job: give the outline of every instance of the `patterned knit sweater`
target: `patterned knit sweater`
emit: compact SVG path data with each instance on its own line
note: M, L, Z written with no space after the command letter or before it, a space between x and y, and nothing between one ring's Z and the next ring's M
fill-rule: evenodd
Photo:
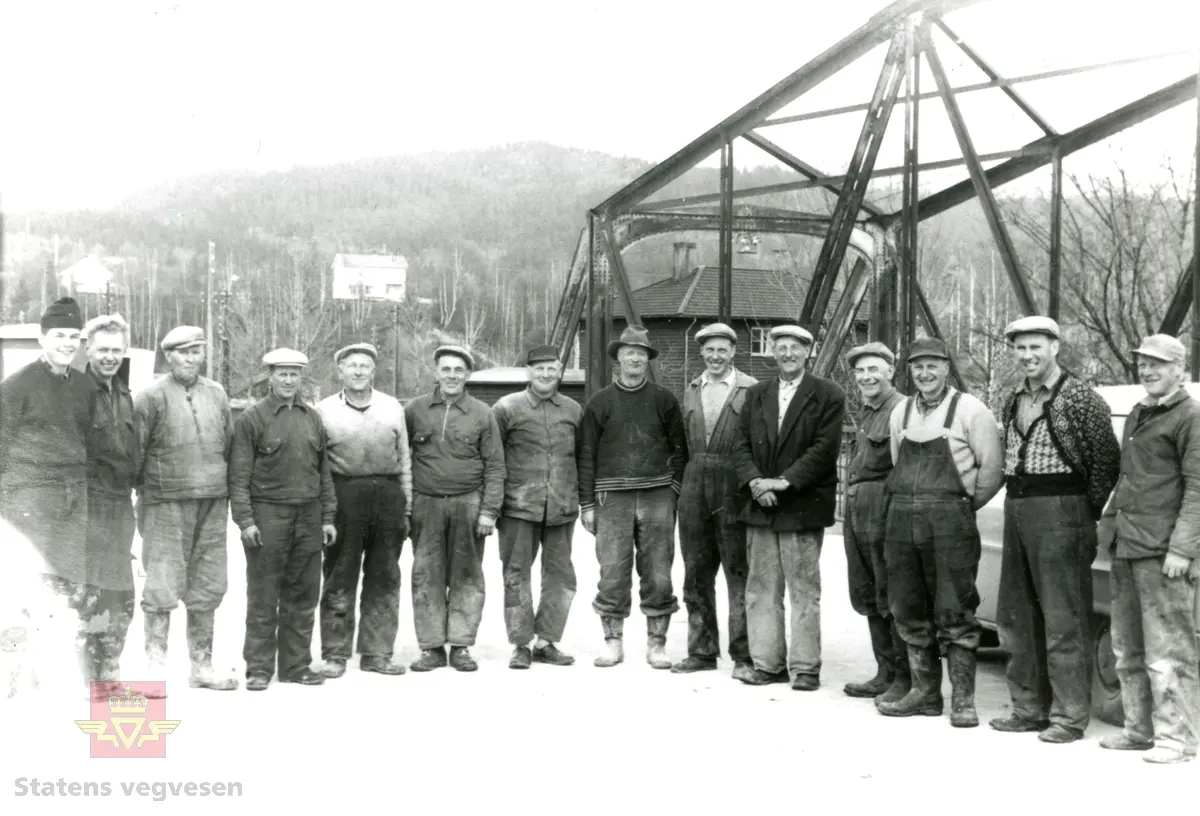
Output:
M1006 472L1009 476L1044 475L1064 472L1064 467L1087 482L1087 494L1094 519L1099 519L1118 478L1120 466L1120 450L1112 425L1110 408L1100 395L1074 377L1064 374L1058 381L1044 406L1042 416L1035 419L1027 435L1022 436L1017 429L1018 389L1006 399L1001 416L1005 431L1006 449Z

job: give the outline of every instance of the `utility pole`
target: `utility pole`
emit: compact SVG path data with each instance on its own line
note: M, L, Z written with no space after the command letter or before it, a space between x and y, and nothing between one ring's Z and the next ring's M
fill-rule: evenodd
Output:
M393 327L394 331L392 396L398 399L399 391L400 363L400 335L401 307L399 301L393 305Z
M214 325L213 316L214 281L216 259L215 254L215 242L210 239L208 243L208 267L206 281L206 332L205 336L208 343L208 353L206 357L206 367L208 376L214 378L220 377L218 373L214 371L212 356L213 356Z

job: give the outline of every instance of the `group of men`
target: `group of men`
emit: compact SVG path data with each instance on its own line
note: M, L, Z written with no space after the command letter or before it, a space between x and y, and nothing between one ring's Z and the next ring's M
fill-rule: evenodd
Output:
M300 395L307 356L285 348L264 355L270 392L234 419L223 388L200 374L207 343L201 328L178 326L160 342L171 371L134 397L117 373L129 343L129 325L117 314L81 323L77 304L65 298L50 306L41 321L43 357L0 385L0 511L40 552L46 583L79 616L78 647L85 681L115 681L134 605L131 551L135 525L143 537L145 645L152 669L165 664L171 610L185 604L192 687L231 691L239 683L212 670L213 614L227 592L226 512L239 527L247 561L246 686L261 691L274 679L313 686L343 675L352 655L360 574L362 585L357 645L361 670L396 676L407 670L392 658L399 620L400 554L406 537L413 545L412 603L419 655L411 670L477 669L472 653L485 599L484 543L498 530L512 669L574 663L559 646L576 589L571 543L577 518L595 538L600 581L593 604L605 642L596 667L621 664L635 566L650 666L682 673L717 669L720 640L714 581L723 569L729 598L728 648L736 680L812 692L821 686L820 554L825 530L833 524L847 395L837 384L805 371L815 338L799 325L769 331L778 375L761 384L735 367L737 332L716 322L695 335L705 367L679 400L647 375L657 352L644 329L631 325L608 347L618 376L583 407L558 391L563 367L556 348L542 345L526 354L529 386L489 407L465 391L475 359L463 346L440 346L434 354L436 388L405 405L373 388L376 348L360 342L335 353L342 390L311 407ZM1006 332L1024 376L997 419L983 402L948 385L952 356L939 338L916 339L906 354L912 397L892 386L896 355L880 342L859 346L846 355L862 401L847 479L844 532L851 603L866 618L878 672L843 689L892 717L943 714L942 659L950 676L952 726L978 726L974 700L980 543L975 514L1006 485L1004 547L998 619L1014 713L989 724L1000 732L1036 731L1047 744L1078 741L1088 728L1093 654L1091 565L1100 544L1112 549L1112 630L1127 725L1102 747L1146 751L1150 762L1177 762L1195 757L1200 703L1193 611L1200 556L1200 404L1185 391L1184 348L1174 337L1150 336L1135 353L1147 395L1130 416L1120 448L1103 398L1058 366L1060 327L1048 317L1013 322ZM677 520L685 571L687 656L673 664L664 649L670 620L679 607L671 582ZM311 643L319 607L323 668L312 670ZM541 550L541 598L532 599L531 569ZM82 341L86 343L86 372L71 367Z

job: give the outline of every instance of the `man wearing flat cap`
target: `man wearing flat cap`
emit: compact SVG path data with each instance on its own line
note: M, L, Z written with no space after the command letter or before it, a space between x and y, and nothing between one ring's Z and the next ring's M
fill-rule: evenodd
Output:
M974 703L976 656L981 630L974 614L980 600L975 584L981 547L975 515L999 490L1003 481L1003 448L996 418L983 402L948 385L952 357L940 338L927 337L915 340L908 349L909 378L917 392L894 407L890 419L890 446L894 465L885 484L890 498L884 535L890 609L908 651L912 689L898 701L876 701L877 710L886 716L940 716L943 711L941 654L946 653L952 689L951 726L972 727L979 725Z
M322 549L336 543L336 497L331 477L327 435L319 413L298 397L307 357L296 350L281 348L264 355L263 363L269 370L270 394L245 410L236 421L229 470L229 493L233 521L240 527L247 565L246 627L243 654L246 664L247 690L264 691L277 670L280 682L319 686L325 676L312 670L311 643L321 586Z
M70 365L81 345L82 321L77 303L68 297L50 304L40 320L42 356L0 383L0 515L28 541L4 541L7 547L31 547L35 552L33 560L41 565L41 579L57 599L66 604L81 621L74 641L85 683L93 679L87 649L88 600L85 543L88 515L87 492L88 436L95 385L88 376Z
M819 557L825 529L834 523L837 482L837 458L840 450L846 398L839 385L804 371L815 339L807 329L794 325L776 326L769 332L779 376L753 386L747 396L734 449L734 460L739 484L750 487L753 501L747 502L739 517L747 527L749 566L746 600L750 652L755 668L740 680L750 685L790 682L794 691L818 690L821 666ZM790 598L790 641L785 633L784 590Z
M1188 394L1185 347L1179 340L1166 334L1146 337L1136 351L1139 378L1147 394L1125 420L1121 457L1120 478L1101 523L1100 543L1111 551L1111 613L1112 643L1124 711L1123 732L1101 739L1101 748L1146 752L1142 759L1153 764L1171 764L1195 760L1200 734L1200 686L1195 618L1197 583L1200 579L1200 402Z
M1096 392L1059 367L1060 330L1056 320L1042 316L1028 316L1012 322L1004 331L1024 378L1004 404L1001 415L1004 436L1006 489L1003 550L996 619L1002 648L1008 653L1007 680L1013 707L1011 715L990 721L991 728L1004 732L1039 732L1041 742L1060 744L1082 739L1090 720L1093 647L1091 629L1093 599L1091 566L1097 551L1096 526L1118 477L1121 457L1107 402Z
M848 696L894 702L907 694L910 684L906 649L888 609L884 534L887 506L885 482L891 470L890 413L904 397L892 384L895 358L890 348L879 342L871 342L852 349L846 356L862 401L856 424L855 447L848 466L843 532L851 605L857 613L866 617L873 653L877 664L876 675L864 682L847 683L843 690Z
M721 322L703 328L695 335L706 370L685 389L682 412L689 454L679 501L680 544L685 566L684 601L688 611L688 657L672 666L672 672L683 673L716 669L720 642L716 608L716 575L723 566L728 596L729 655L734 664L733 677L740 677L754 669L750 657L745 606L745 592L748 569L745 528L736 521L743 500L750 498L740 490L731 458L734 441L740 432L739 418L748 390L758 381L734 368L737 337L733 328Z
M412 579L414 622L421 655L410 667L415 671L429 671L449 665L465 673L479 668L469 651L475 642L485 600L485 581L482 564L485 543L501 511L505 482L504 448L491 408L466 392L465 385L475 361L469 350L459 345L442 345L434 353L436 387L432 393L415 398L404 408L412 453L413 488L412 533L414 559ZM448 662L445 645L451 646Z
M341 677L351 656L355 625L355 607L360 571L362 575L361 617L358 638L361 670L387 675L404 674L404 666L391 660L398 627L401 576L399 563L412 503L412 469L404 411L398 400L373 388L377 350L372 344L359 342L340 349L334 356L343 390L326 398L316 405L328 437L327 453L337 500L336 542L324 550L323 565L324 580L320 608L321 641L325 677Z
M526 670L532 662L571 666L575 659L558 648L576 590L576 577L572 562L572 538L579 511L576 445L582 410L578 403L558 391L563 369L557 349L551 346L531 348L525 359L529 384L526 390L501 397L492 409L503 445L506 475L502 513L498 523L501 560L504 580L504 616L509 640L514 648L509 668ZM531 586L531 568L541 548L540 601L535 611Z
M600 617L605 640L604 652L593 661L597 667L612 667L624 661L623 630L631 611L632 573L636 562L640 580L640 600L647 627L647 662L658 670L672 667L664 649L671 616L680 608L671 581L677 501L689 452L679 404L672 392L647 380L649 361L658 356L644 327L627 326L608 349L609 356L620 364L618 378L596 393L586 405L580 433L579 466L581 515L584 527L595 536L600 575L593 607Z
M202 328L181 325L169 331L160 344L170 371L134 397L135 424L143 457L139 481L139 528L143 539L142 562L147 573L141 601L145 626L145 646L151 672L158 677L165 668L171 611L182 601L187 610L187 640L192 668L190 686L224 691L237 688L237 680L213 676L212 657L215 612L227 591L228 456L233 426L231 408L222 385L199 374L205 360L206 340Z

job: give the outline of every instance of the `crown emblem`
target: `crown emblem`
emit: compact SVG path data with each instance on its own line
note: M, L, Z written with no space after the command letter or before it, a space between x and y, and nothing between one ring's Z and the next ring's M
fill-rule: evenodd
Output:
M134 696L131 686L126 686L125 696L111 696L108 701L111 714L145 714L148 709L148 699L141 695Z

